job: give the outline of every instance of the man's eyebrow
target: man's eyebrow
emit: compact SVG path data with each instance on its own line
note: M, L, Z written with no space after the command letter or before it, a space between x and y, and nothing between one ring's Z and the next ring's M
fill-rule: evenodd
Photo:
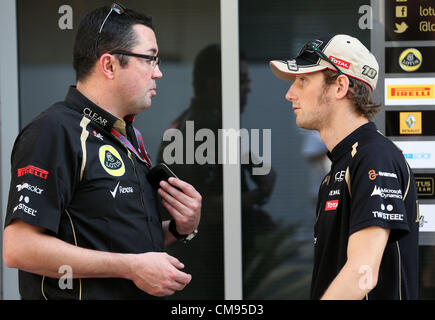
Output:
M155 48L150 48L152 49L148 49L147 52L150 52L154 54L157 54L157 49Z

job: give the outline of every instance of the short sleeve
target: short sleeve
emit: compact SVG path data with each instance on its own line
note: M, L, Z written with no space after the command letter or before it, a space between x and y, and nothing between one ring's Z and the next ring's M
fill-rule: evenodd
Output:
M74 142L70 139L67 131L56 121L46 118L40 118L25 128L16 139L11 158L11 179L5 224L5 228L16 218L35 226L39 226L57 233L60 221L61 214L65 209L71 198L77 179L77 157L74 153Z
M367 227L372 226L378 226L391 230L390 237L390 241L396 241L409 232L408 219L405 207L404 198L409 177L409 173L406 169L406 163L394 152L390 152L380 146L370 150L363 150L356 155L349 168L350 174L351 202L350 227L350 234Z

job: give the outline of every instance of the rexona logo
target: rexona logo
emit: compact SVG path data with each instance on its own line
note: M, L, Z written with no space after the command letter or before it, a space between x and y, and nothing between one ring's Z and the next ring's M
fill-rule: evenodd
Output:
M121 157L118 152L115 148L109 145L105 145L99 148L99 159L102 166L106 172L113 176L123 176L125 172L125 166L123 162Z
M389 99L434 99L434 85L389 85L387 93Z
M337 58L333 56L329 56L330 60L336 65L343 68L348 69L350 68L351 63L348 62L344 60Z
M329 211L336 210L338 206L339 200L330 200L332 201L327 201L325 207L325 211Z

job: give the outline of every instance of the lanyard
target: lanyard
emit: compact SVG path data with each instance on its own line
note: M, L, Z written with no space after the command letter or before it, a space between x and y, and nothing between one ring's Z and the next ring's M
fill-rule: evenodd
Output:
M112 129L111 131L114 136L125 146L131 151L143 162L144 162L147 167L151 167L152 166L150 157L148 155L144 147L143 139L141 133L137 129L133 127L136 137L140 150L141 153L137 152L133 145L131 144L129 140L122 135L113 128Z

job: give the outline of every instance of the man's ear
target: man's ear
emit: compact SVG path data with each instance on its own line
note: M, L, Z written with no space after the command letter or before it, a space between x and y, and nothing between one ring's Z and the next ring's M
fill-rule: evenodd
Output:
M100 70L104 77L108 79L113 80L115 75L114 74L116 69L119 64L116 58L108 53L104 53L99 59L97 63Z
M337 85L335 94L337 99L341 99L345 97L349 89L350 83L349 79L347 76L343 75L339 75L336 80L336 83Z

